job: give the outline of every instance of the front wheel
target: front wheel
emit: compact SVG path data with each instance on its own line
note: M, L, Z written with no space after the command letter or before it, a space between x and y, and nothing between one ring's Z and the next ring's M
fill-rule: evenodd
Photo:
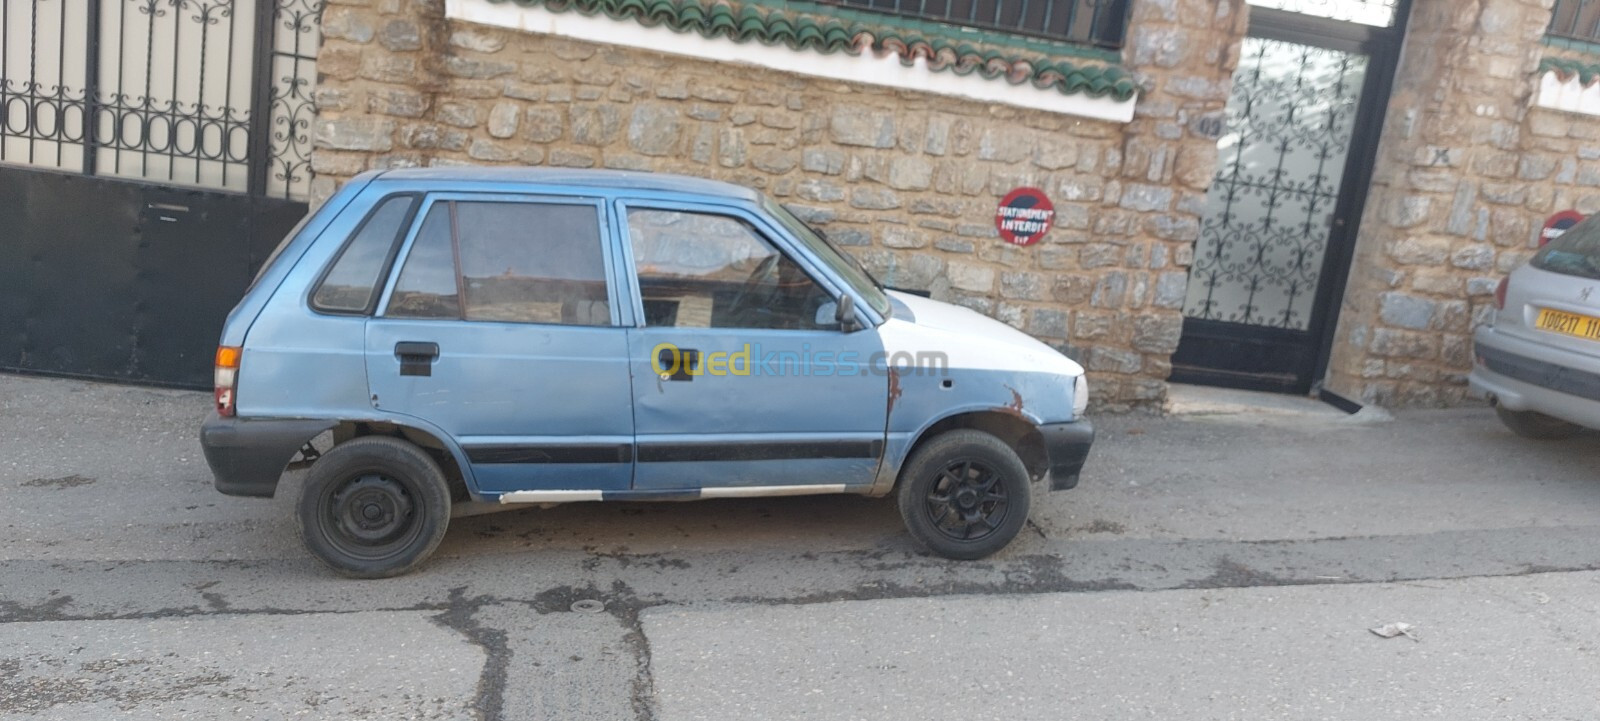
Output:
M1531 411L1513 411L1497 405L1496 412L1502 422L1516 434L1525 438L1540 440L1559 440L1573 437L1582 431L1583 427L1546 415Z
M431 555L444 536L450 516L450 491L444 475L436 462L417 446L393 437L366 436L347 441L326 453L311 467L297 505L297 519L304 544L311 553L334 570L355 578L381 578L401 575L413 569Z
M899 476L897 498L899 509L910 533L921 546L944 557L965 560L983 558L1003 549L1026 524L1030 503L1030 477L1024 464L1011 448L995 436L976 430L964 429L946 432L926 442L914 452Z

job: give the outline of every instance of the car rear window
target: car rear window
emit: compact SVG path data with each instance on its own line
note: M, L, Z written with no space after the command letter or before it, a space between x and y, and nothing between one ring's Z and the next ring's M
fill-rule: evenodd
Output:
M1532 266L1546 271L1592 279L1600 279L1600 214L1580 222L1549 243L1536 254L1530 262Z

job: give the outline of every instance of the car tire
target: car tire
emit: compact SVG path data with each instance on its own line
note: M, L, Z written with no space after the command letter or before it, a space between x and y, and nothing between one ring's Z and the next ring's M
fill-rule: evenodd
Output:
M1525 438L1540 440L1558 440L1574 437L1583 430L1581 426L1533 411L1514 411L1496 405L1496 412L1502 422L1516 434Z
M332 448L311 466L298 500L296 515L302 540L309 552L338 573L357 578L383 578L406 574L429 557L445 535L451 512L450 488L440 466L422 449L401 439L384 436L362 436Z
M946 432L918 446L902 470L897 485L897 504L908 530L920 546L934 553L951 559L970 560L991 556L1009 544L1026 524L1030 505L1030 475L1016 452L997 437L978 430L963 429Z

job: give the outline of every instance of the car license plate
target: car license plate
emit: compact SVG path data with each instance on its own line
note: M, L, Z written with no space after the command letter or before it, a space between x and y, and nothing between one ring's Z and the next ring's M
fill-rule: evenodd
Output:
M1600 340L1600 318L1555 310L1546 308L1541 310L1535 325L1539 329L1594 340Z

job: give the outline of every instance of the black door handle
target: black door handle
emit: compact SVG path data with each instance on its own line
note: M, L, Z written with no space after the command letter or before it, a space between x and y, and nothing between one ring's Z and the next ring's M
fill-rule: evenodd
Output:
M699 375L699 363L700 355L698 350L679 348L663 348L657 353L657 369L671 372L662 374L664 380L681 381L692 381L695 375Z
M437 343L429 342L409 342L403 341L395 344L395 353L400 362L400 376L431 376L431 368L433 361L439 356L439 347Z

